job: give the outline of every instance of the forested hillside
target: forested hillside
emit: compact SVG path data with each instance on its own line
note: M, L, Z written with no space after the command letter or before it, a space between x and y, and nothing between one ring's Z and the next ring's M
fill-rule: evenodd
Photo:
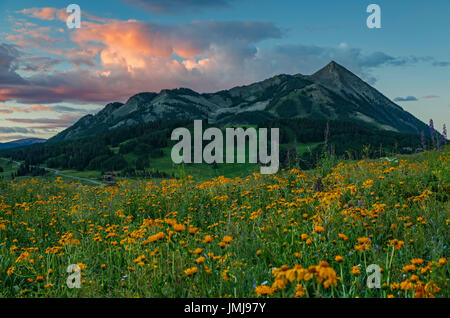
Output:
M150 123L124 127L99 134L72 140L32 145L28 147L0 151L0 156L10 158L17 161L22 161L29 165L42 165L50 168L63 169L107 171L119 171L126 175L132 175L139 171L145 171L152 168L152 162L157 159L161 161L167 161L163 172L169 174L173 173L170 155L170 150L174 143L169 139L174 128L183 127L193 130L193 121L159 121ZM254 128L280 128L280 159L282 167L297 165L305 169L314 168L324 152L345 158L356 159L363 157L378 157L385 156L395 153L408 153L415 152L423 148L431 148L431 139L426 139L424 146L419 135L398 133L382 130L378 130L366 125L351 122L303 119L272 119L264 122ZM203 129L212 126L204 120ZM203 147L208 143L204 142Z

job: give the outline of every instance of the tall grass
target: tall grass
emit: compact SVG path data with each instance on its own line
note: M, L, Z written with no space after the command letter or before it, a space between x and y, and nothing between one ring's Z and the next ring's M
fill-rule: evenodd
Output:
M431 152L389 160L342 161L332 156L323 159L316 170L304 171L293 169L264 177L256 173L247 177L230 179L219 177L206 182L197 182L190 176L177 180L164 180L160 183L144 182L121 182L118 187L93 187L58 179L42 178L0 181L0 296L5 297L365 297L449 297L449 276L448 253L450 212L449 205L450 153L448 147L443 153ZM69 289L65 281L69 275L66 271L69 264L79 264L82 271L82 288ZM382 268L381 288L368 289L366 267L375 263ZM322 185L320 189L316 187L318 176Z

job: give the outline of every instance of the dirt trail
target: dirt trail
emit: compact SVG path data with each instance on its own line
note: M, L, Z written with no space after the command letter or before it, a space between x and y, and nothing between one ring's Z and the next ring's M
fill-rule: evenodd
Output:
M104 183L97 181L85 178L73 176L61 173L60 170L49 168L43 167L41 167L47 171L51 172L58 176L64 177L86 182L101 186L104 186ZM1 159L12 162L17 165L20 166L21 163L17 161L11 160L4 158L0 158Z

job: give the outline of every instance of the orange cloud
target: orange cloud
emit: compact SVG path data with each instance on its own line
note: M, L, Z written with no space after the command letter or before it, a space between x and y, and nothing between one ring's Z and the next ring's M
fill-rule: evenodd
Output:
M13 112L17 112L26 113L30 112L26 109L25 109L18 107L9 107L9 111L10 109Z
M15 94L18 91L11 89L0 89L0 101L6 101L10 100L10 96Z
M71 35L71 40L83 48L92 43L98 43L102 45L100 56L103 65L108 66L122 66L130 69L137 68L147 68L152 57L163 57L168 58L175 52L174 47L170 40L164 32L149 29L145 23L123 21L114 21L107 24L102 24L86 22L81 29Z
M65 9L58 9L49 7L45 7L43 8L32 8L24 9L18 12L38 19L45 20L55 20L57 19L62 21L66 21L68 14L67 14Z
M0 105L0 113L7 114L13 113L14 112L25 113L38 112L49 111L53 111L53 107L39 104L33 104L27 108L23 108L14 106L10 106Z
M220 90L235 85L243 85L255 80L256 75L247 69L260 69L257 59L255 43L267 39L280 37L280 30L271 23L232 21L201 21L169 26L130 20L104 19L95 17L83 12L82 27L68 33L72 46L47 46L57 41L53 38L46 41L42 38L45 29L23 30L15 39L46 53L61 56L55 61L47 61L45 69L35 67L42 64L40 61L31 61L32 65L26 69L23 65L25 60L17 60L22 64L19 70L30 74L23 83L0 89L0 101L15 100L21 103L40 104L61 102L84 101L91 102L124 101L136 92L147 91L157 91L168 88L187 87L203 92ZM21 13L42 19L57 19L61 9L49 8L22 9ZM60 71L52 65L61 64L62 60L72 65L71 69Z
M50 106L49 106L38 104L37 104L30 105L29 110L31 112L49 111L51 111L54 109Z
M66 40L62 38L55 38L45 33L51 31L50 27L40 27L34 29L26 28L16 29L15 31L21 34L30 36L32 38L48 42L63 42ZM6 39L12 41L14 40L13 35Z

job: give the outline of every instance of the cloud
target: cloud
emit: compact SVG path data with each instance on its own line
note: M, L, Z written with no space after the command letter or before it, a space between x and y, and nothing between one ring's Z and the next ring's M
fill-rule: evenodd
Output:
M125 2L130 4L135 5L148 11L152 13L165 14L171 14L196 11L209 8L214 9L219 9L226 8L230 7L230 3L233 1L227 0L125 0Z
M41 8L27 8L17 12L32 17L43 20L49 20L47 21L57 20L66 21L68 14L65 9L60 9L49 7L45 7Z
M421 97L424 99L430 99L439 98L439 96L435 95L428 95L426 96Z
M4 136L0 136L0 141L4 143L5 142L13 141L17 140L30 138L34 136L20 135L6 135Z
M95 60L102 48L101 46L87 46L74 50L67 51L61 50L52 52L56 54L64 55L68 62L76 66L82 66L95 67L96 65Z
M30 134L34 134L36 130L22 127L0 127L0 133L6 134L15 133Z
M10 114L14 112L6 109L0 109L0 114Z
M67 38L64 35L64 29L60 28L54 28L47 26L38 26L34 24L19 22L20 21L27 21L23 18L19 19L11 17L12 22L15 27L7 34L5 34L5 40L12 42L17 46L24 48L39 49L45 52L49 52L53 48L65 43Z
M28 110L30 112L38 112L47 111L51 111L54 109L50 106L38 104L34 104L30 106Z
M32 137L34 137L29 135L35 135L37 130L23 127L0 127L0 142L7 142L13 140L28 138Z
M37 118L33 119L29 118L5 118L4 120L16 123L25 124L32 124L36 125L40 124L40 126L30 126L29 128L33 129L54 128L64 128L73 125L79 117L80 116L76 117L64 117L60 119Z
M64 121L74 122L80 118L80 115L62 115L61 114L60 119Z
M80 108L77 108L65 106L52 106L52 110L56 112L69 112L84 113L88 112L88 110Z
M223 21L222 22L202 21L183 24L172 27L133 21L116 21L106 24L89 23L87 28L82 28L72 35L72 41L83 48L92 43L101 43L100 56L103 63L135 68L139 68L151 63L151 57L162 58L170 58L174 53L182 58L192 58L206 54L214 46L226 47L243 45L241 46L254 48L253 44L268 39L280 38L282 34L281 30L271 23L263 22Z
M273 67L283 73L298 73L309 74L314 72L322 67L332 60L336 61L362 77L371 84L375 84L376 80L369 72L374 69L385 66L399 66L412 65L423 62L431 62L435 60L431 57L422 57L408 56L410 57L395 56L379 51L368 53L363 52L361 48L350 47L347 43L342 43L337 46L333 47L298 44L290 44L276 45L261 53L262 59L274 63Z
M26 28L15 29L15 32L20 33L18 34L26 35L39 41L54 42L63 42L66 40L63 38L57 38L53 37L48 34L47 33L52 30L51 29L50 27L42 27L34 28L24 27Z
M207 21L187 23L174 26L167 26L131 21L114 20L104 24L100 23L86 22L82 28L71 34L71 39L76 46L71 52L79 51L83 60L80 64L95 66L95 69L72 68L66 71L40 72L27 77L27 85L7 87L0 89L0 102L13 99L25 103L52 103L67 101L101 102L126 99L135 92L188 86L201 91L217 90L227 86L239 84L236 80L241 63L256 57L258 51L256 44L267 39L281 38L283 32L271 23L261 22L225 21L219 22ZM240 71L243 81L253 80ZM74 54L69 59L77 59ZM66 55L64 50L58 53Z
M28 111L24 109L19 107L9 106L0 105L0 113L5 114L9 114L15 112L19 112L24 113Z
M26 113L41 112L45 112L54 111L55 107L45 105L37 104L33 104L26 108L19 107L13 106L8 106L0 105L0 113L8 114L13 112Z
M435 61L431 64L434 66L441 67L445 67L450 66L450 62L444 61Z
M416 97L412 96L409 96L405 97L397 97L393 99L396 102L405 102L414 101L418 101L418 99Z
M418 101L419 99L414 96L409 96L405 97L398 97L394 98L394 101L399 102L405 102L414 101ZM430 99L439 98L439 96L435 95L429 95L421 97L421 99Z
M12 54L8 66L9 77L14 74L19 82L7 81L0 88L0 101L14 101L30 104L50 104L64 102L97 104L115 101L124 101L137 92L186 87L202 92L211 92L251 83L282 73L294 73L311 74L333 60L343 65L371 84L377 82L371 72L377 67L411 65L424 62L432 63L436 60L429 57L396 57L380 51L368 53L344 43L334 46L319 46L300 44L264 45L264 41L281 39L285 32L272 23L240 21L204 21L167 25L129 20L105 19L93 17L82 21L82 28L68 33L70 47L46 48L36 47L57 56L43 60L27 58ZM45 11L35 8L22 10L24 14L43 19L58 19L58 9ZM173 6L178 1L147 1L147 3ZM206 4L201 1L182 1L184 6ZM23 79L15 71L20 69L25 73Z
M0 84L13 84L11 85L20 84L25 84L25 80L16 73L17 67L18 69L17 63L17 59L21 54L19 50L18 50L16 46L4 43L0 43Z
M25 58L18 58L17 60L20 72L28 73L45 72L53 70L55 66L63 62L59 59L44 57L27 57Z
M25 113L29 112L28 110L18 107L10 106L12 107L8 107L7 109L12 112L16 112Z

